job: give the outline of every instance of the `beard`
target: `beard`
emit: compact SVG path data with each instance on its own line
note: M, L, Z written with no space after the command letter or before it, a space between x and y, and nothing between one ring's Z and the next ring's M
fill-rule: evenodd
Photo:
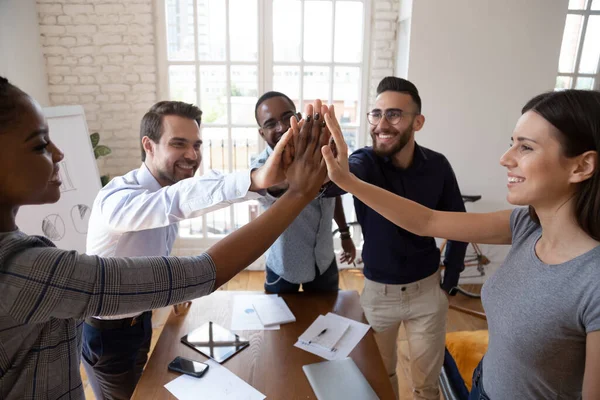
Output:
M373 152L380 157L391 157L400 152L406 145L410 140L412 133L412 124L404 130L400 131L393 129L387 131L396 135L394 142L387 146L378 144L377 135L373 132L371 132L371 135L373 143Z

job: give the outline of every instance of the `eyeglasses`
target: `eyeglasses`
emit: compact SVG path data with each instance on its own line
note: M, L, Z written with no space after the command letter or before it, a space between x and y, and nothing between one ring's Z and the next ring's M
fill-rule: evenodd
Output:
M267 130L274 130L280 126L283 128L288 129L290 126L290 119L292 116L296 118L296 120L298 120L298 116L294 112L290 111L289 113L284 114L281 120L274 120L274 119L269 121L262 126L262 129Z
M379 110L375 110L367 113L367 119L370 124L375 126L378 125L383 117L387 120L389 124L394 125L398 124L402 120L405 115L417 115L420 113L406 112L400 109L388 109L384 111Z

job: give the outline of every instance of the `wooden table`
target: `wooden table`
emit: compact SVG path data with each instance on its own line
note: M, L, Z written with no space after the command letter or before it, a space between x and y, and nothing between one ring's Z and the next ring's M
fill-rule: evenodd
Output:
M302 293L281 295L297 319L295 323L281 325L281 330L263 331L249 331L235 332L250 340L250 346L222 364L270 399L317 399L302 369L303 365L325 361L320 357L293 346L297 339L320 314L335 313L365 323L358 293L354 291L340 291L336 293L324 294L314 294ZM253 293L234 291L218 291L208 296L195 300L187 314L178 316L171 313L138 385L132 399L175 399L163 386L180 375L167 370L167 366L177 355L203 362L207 358L180 342L181 337L208 321L212 321L226 328L230 327L234 295ZM373 331L369 330L350 355L375 391L382 400L394 399L394 394L374 338Z

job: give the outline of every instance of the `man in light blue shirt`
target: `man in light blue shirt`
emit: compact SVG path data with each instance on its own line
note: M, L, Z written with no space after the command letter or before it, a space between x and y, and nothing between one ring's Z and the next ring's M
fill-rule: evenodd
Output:
M261 169L223 175L214 171L200 177L193 177L201 162L201 143L199 126L202 112L197 106L181 102L166 101L155 104L143 117L140 130L143 163L140 168L115 178L100 191L95 200L90 219L87 240L87 253L104 257L165 256L170 254L178 232L177 222L225 207L231 204L261 197L257 192L285 179L276 159ZM130 314L107 318L87 318L83 328L83 363L97 399L130 399L146 363L152 335L151 311L141 314Z
M265 290L274 293L298 292L301 284L304 291L338 291L339 275L333 247L332 224L334 217L341 233L343 252L341 262L353 262L355 255L355 247L350 237L349 228L346 223L340 196L336 198L317 198L308 205L268 250L266 260L266 275ZM294 104L285 94L278 92L266 92L257 102L255 109L255 117L260 127L259 132L269 146L252 162L251 168L257 168L268 162L275 146L283 134L290 128L290 118L299 117ZM267 189L267 194L257 200L267 209L286 191L286 183Z

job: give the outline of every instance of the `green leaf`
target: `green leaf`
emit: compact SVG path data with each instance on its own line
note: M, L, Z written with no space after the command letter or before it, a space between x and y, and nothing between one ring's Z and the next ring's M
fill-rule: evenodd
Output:
M100 139L99 133L97 132L95 132L91 134L90 137L93 149L94 147L95 149L98 144Z
M100 177L102 187L104 187L110 181L110 177L108 175L104 175Z
M111 154L111 150L109 147L102 145L98 145L94 150L94 152L96 159L103 156L107 156L107 155Z

